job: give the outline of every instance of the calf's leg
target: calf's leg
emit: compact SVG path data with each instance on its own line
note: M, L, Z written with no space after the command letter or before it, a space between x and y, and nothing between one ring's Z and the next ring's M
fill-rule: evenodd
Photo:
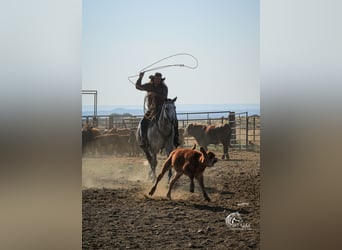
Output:
M181 172L176 172L176 174L171 181L169 185L169 189L167 195L168 198L171 199L171 190L174 184L179 178L183 173Z
M151 197L154 193L156 189L157 185L164 175L170 168L171 170L172 165L171 156L164 162L161 173L158 176L156 182L152 188L151 189L149 193L149 194Z
M203 175L202 174L197 176L196 175L197 182L198 180L199 185L201 188L203 195L205 199L205 200L210 201L210 199L207 194L205 190L203 179Z
M194 191L194 179L193 181L194 177L195 176L189 176L190 180L190 190L189 190L192 194Z
M223 159L227 158L225 159L229 160L228 147L229 142L224 142L226 141L222 142L223 148L223 152L222 159Z

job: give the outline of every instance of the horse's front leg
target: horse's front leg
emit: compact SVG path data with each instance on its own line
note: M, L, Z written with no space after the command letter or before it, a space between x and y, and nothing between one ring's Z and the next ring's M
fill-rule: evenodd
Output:
M156 168L158 163L157 158L157 154L152 154L152 160L150 166L151 164L151 172L152 182L155 182L156 178Z
M153 170L154 166L153 168L154 161L153 156L148 148L144 147L141 147L145 154L146 158L147 159L150 166L150 169L149 178L153 179L154 182L155 177L155 173L153 173Z

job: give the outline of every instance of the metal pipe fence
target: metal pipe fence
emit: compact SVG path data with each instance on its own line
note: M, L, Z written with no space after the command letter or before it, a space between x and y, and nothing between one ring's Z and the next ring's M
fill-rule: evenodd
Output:
M256 150L260 150L260 116L256 115L248 116L248 112L242 112L238 113L230 111L216 111L214 112L197 112L177 113L177 116L179 124L179 128L184 129L190 124L193 123L218 126L229 123L232 128L231 144L233 149ZM143 115L136 116L108 115L99 115L97 116L82 116L82 126L90 125L98 128L104 131L113 128L137 128L140 121L143 117ZM185 137L184 139L186 147L191 147L195 141L193 137Z

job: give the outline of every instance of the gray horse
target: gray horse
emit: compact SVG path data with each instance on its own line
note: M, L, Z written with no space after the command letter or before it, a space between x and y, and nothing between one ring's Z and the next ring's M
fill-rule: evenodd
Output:
M177 98L176 96L174 99L167 99L164 103L162 107L158 118L153 120L149 123L147 132L148 146L140 146L144 152L149 163L151 168L150 172L150 176L154 182L156 178L157 156L161 149L165 148L167 157L174 148L173 141L175 132L174 131L174 123L177 121L176 116L176 111L175 102ZM139 123L137 131L137 137L138 143L141 139L141 128ZM172 176L171 172L169 172L169 178Z

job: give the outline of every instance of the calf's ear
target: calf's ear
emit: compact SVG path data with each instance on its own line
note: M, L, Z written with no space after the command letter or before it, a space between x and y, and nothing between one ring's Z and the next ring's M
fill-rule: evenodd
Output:
M206 155L206 153L205 149L201 146L200 148L200 152L201 152Z

